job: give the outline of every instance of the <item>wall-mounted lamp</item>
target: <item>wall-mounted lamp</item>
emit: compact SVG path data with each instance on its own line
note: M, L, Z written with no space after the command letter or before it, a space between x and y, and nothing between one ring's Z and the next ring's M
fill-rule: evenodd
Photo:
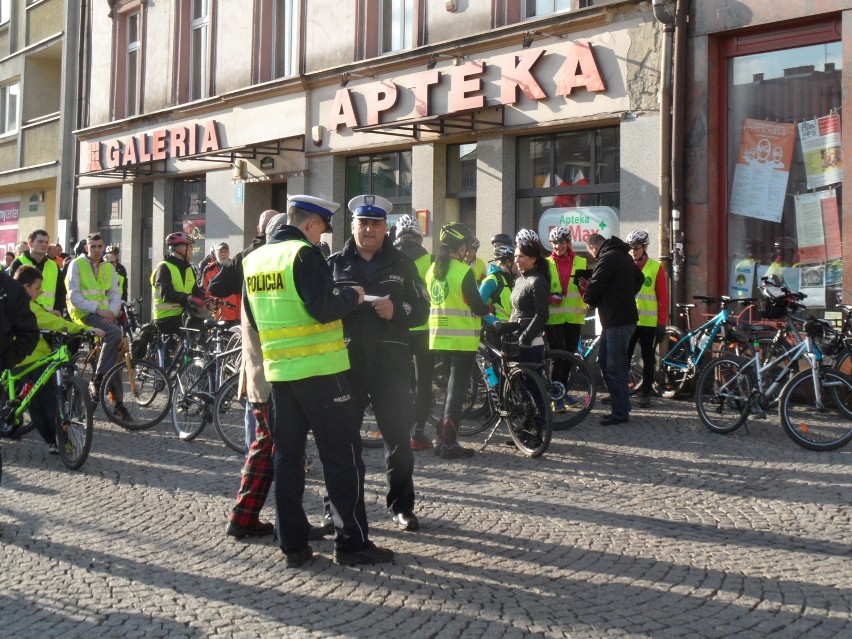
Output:
M318 147L322 145L326 131L325 127L321 125L317 125L312 127L311 132L311 138L314 145Z
M340 85L341 88L347 86L351 79L355 78L360 79L375 79L378 77L374 75L365 75L353 72L346 71L342 75Z
M466 60L467 56L455 54L433 53L427 62L426 68L429 70L434 69L439 60L452 60L454 66L458 66L461 62L461 60Z
M522 48L529 48L537 37L553 37L561 39L564 39L566 36L559 34L553 34L544 32L537 30L529 30L524 33L522 44Z

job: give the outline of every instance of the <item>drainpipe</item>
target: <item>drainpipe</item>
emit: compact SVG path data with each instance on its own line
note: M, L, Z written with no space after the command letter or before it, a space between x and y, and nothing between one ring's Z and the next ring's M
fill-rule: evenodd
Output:
M686 281L685 264L686 260L684 251L685 239L686 206L684 180L685 95L686 83L686 50L689 8L689 0L677 0L676 6L673 68L672 157L672 230L673 262L673 280L672 297L675 302L684 302L686 298Z

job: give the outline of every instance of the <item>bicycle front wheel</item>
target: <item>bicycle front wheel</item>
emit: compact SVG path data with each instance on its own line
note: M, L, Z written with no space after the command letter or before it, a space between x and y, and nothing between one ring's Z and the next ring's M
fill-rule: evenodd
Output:
M60 418L56 430L56 440L59 456L66 467L72 470L79 469L85 462L89 454L93 435L93 417L94 407L90 398L86 384L79 378L68 376L61 382L59 397Z
M529 457L534 458L543 454L548 448L552 435L552 415L550 399L542 377L531 368L520 366L510 372L504 383L504 404L506 409L510 435L518 449Z
M699 377L696 387L696 407L701 421L712 432L723 434L731 433L738 428L748 419L749 399L753 386L753 381L747 372L742 372L742 368L748 360L734 356L721 356L706 366Z
M176 433L181 440L190 441L197 437L208 423L213 422L213 395L209 386L209 377L204 369L204 361L200 359L193 359L182 366L177 375L173 392L171 409L173 426Z
M546 353L544 381L549 399L552 415L553 430L564 430L572 427L581 422L590 412L594 406L596 395L596 386L585 360L579 356L564 350L551 350Z
M108 419L120 426L129 430L143 430L158 424L168 415L171 404L171 389L165 373L157 365L145 360L132 360L129 369L126 361L122 360L106 372L100 388L100 402Z
M217 392L213 412L213 422L217 432L227 446L239 453L245 453L246 438L245 423L245 417L246 397L239 398L239 374L227 379Z
M784 430L793 441L805 448L817 451L831 451L846 445L852 438L852 379L835 370L822 369L816 373L816 383L813 371L809 370L797 374L783 389L779 404L779 412Z

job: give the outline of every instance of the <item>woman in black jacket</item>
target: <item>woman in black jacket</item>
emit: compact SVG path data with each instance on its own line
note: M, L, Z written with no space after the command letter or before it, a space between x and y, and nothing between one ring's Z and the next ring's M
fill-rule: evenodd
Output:
M543 332L549 315L550 271L546 258L546 252L542 245L538 236L534 231L523 229L517 233L516 241L515 258L520 274L515 283L511 296L512 308L511 321L521 323L520 346L520 362L544 363L544 345Z

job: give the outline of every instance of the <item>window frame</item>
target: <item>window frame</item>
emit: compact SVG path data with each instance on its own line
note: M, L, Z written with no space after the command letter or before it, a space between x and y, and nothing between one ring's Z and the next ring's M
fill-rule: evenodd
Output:
M129 13L123 18L125 59L124 64L125 75L124 80L124 116L131 116L141 114L142 62L143 53L142 42L142 10ZM137 40L130 41L130 23L134 18L136 23ZM135 57L135 71L132 78L129 71L131 56ZM131 86L135 87L134 97L132 100L130 94Z
M0 86L0 137L16 135L20 128L20 114L21 110L20 97L20 80ZM8 95L14 86L16 98L15 103L14 121L10 124L10 119L8 109Z
M410 32L411 46L389 51L382 51L383 16L383 5L386 0L357 0L356 15L356 60L365 59L386 55L390 55L413 49L425 43L426 9L426 0L396 0L402 2L412 2Z
M217 0L204 0L207 4L207 13L205 18L193 19L194 0L180 0L176 5L176 29L178 36L176 44L177 48L175 57L176 71L173 75L172 91L175 103L183 103L207 98L215 94L215 70L217 22ZM195 95L193 84L194 79L193 70L194 61L193 42L194 30L202 25L202 20L206 26L206 46L203 57L203 70L201 75L202 89L199 95Z
M12 8L12 4L11 0L0 0L0 29L11 22Z

